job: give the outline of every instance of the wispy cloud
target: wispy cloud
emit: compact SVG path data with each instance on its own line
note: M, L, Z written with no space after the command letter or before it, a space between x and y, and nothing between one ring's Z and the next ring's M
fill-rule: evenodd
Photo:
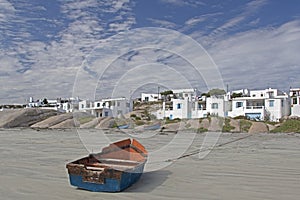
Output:
M180 31L184 32L190 29L195 26L199 25L201 23L207 22L207 21L215 18L223 14L222 12L215 12L217 13L202 14L204 15L195 16L185 21L184 25L181 29Z
M208 50L219 67L226 83L228 83L232 86L237 88L246 87L259 88L268 87L276 87L287 90L290 85L299 86L300 82L297 76L300 66L300 59L298 55L300 48L299 44L300 42L300 21L296 20L282 25L279 27L265 28L244 32L231 36L217 40Z
M196 0L159 0L163 3L168 4L175 6L190 6L194 7L206 5L204 2Z
M248 3L247 3L245 7L241 13L235 16L227 21L222 25L214 30L210 35L210 36L215 37L219 37L217 36L222 35L226 34L226 32L232 28L237 26L247 19L247 17L248 17L255 13L259 9L263 6L267 4L267 1L265 0L255 0Z
M268 3L268 0L253 0L246 4L246 11L249 12L254 12L258 10L256 9L260 9L260 8Z
M39 98L46 96L54 97L58 96L67 97L72 95L72 89L77 71L81 65L84 59L100 41L120 31L127 30L135 23L135 19L132 13L129 0L102 1L92 0L82 1L78 0L55 2L59 7L59 17L50 18L46 15L47 7L41 5L33 7L30 2L26 2L21 5L16 2L13 5L6 1L0 0L0 38L1 42L0 47L0 60L1 64L0 77L0 85L10 85L7 88L0 91L1 101L12 102L23 102L29 95L33 95ZM39 31L39 22L43 25L48 24L48 26ZM39 37L43 37L48 35L48 40ZM9 95L13 91L17 95ZM57 32L47 33L48 30ZM13 29L18 27L17 32ZM36 17L37 13L39 13L39 17Z
M160 27L173 29L177 27L178 25L175 23L165 20L158 19L148 18L148 21L152 22L155 26L159 26Z
M11 3L6 0L0 0L0 22L6 21L11 17L13 16L15 12L15 8L14 7Z

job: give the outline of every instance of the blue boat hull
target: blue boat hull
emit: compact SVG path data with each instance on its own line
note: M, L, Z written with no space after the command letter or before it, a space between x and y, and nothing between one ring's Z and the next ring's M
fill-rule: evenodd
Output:
M127 188L139 180L143 172L145 164L147 160L147 152L143 146L139 142L134 139L126 139L109 145L109 146L102 149L102 152L90 155L69 163L66 166L69 176L70 184L81 189L97 192L119 192Z
M81 189L87 190L95 192L119 192L124 190L132 185L137 182L140 178L143 172L144 166L144 164L140 165L140 166L136 167L134 171L132 172L128 172L124 171L121 176L120 179L106 178L105 177L104 182L103 184L84 181L83 177L82 175L78 175L70 174L69 175L70 184L77 187Z
M124 125L118 126L118 129L125 129L129 128L129 125L125 124L127 125Z

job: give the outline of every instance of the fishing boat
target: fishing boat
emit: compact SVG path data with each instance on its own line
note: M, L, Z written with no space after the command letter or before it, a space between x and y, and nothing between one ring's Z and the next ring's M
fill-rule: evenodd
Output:
M118 129L125 129L129 128L129 124L126 124L118 126Z
M126 139L111 144L103 149L100 153L92 154L85 157L69 163L66 166L69 176L70 184L79 188L96 192L119 192L127 188L138 181L143 172L145 164L147 160L147 152L143 145L141 145L136 139Z

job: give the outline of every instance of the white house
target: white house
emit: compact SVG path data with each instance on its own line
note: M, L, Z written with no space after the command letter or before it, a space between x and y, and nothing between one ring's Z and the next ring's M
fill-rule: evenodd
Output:
M180 89L178 90L172 90L173 94L169 96L171 96L171 101L163 102L163 107L155 113L154 113L158 119L162 119L166 118L173 119L177 118L184 119L201 118L206 117L207 113L205 109L206 105L205 105L198 99L199 93L197 90L193 89Z
M198 98L199 94L200 94L198 90L196 89L176 89L172 90L173 94L173 98L183 99L188 98L190 100L196 100L194 99Z
M54 99L42 99L34 100L32 96L31 98L30 96L29 101L26 107L29 108L38 107L41 109L49 109L56 110L62 112L73 112L74 110L78 110L78 106L79 100L78 98L72 98L64 99L60 98Z
M163 102L163 108L154 113L158 119L162 119L166 118L173 119L178 118L183 119L200 118L205 117L207 113L206 112L197 101L191 101L187 98L183 99L173 99L169 102Z
M79 111L85 111L93 107L93 102L89 100L81 100L83 101L79 101Z
M74 111L79 109L79 101L80 101L78 97L76 98L72 98L72 97L68 99L58 99L58 108L64 112L74 112Z
M229 101L230 99L230 94L228 93L229 94L213 96L209 97L206 98L206 107L207 113L211 115L223 117L227 117L228 115L229 110L231 110L231 102Z
M31 98L30 96L29 101L26 107L28 108L39 107L42 105L42 100L37 100L35 101L32 96Z
M133 105L131 101L130 103L127 99L122 97L123 98L116 98L104 99L96 101L89 101L87 100L79 102L79 110L91 113L97 117L107 117L109 116L114 117L118 117L122 115L132 111Z
M248 89L238 89L240 90L235 90L231 91L231 94L235 93L236 94L241 94L243 96L250 96L250 90Z
M156 94L154 93L141 93L141 101L144 102L150 102L159 101L157 100L161 99L161 95L157 93Z
M300 117L300 88L292 88L290 89L291 105L291 116L296 116Z
M280 91L276 89L269 88L264 90L256 90L250 91L249 96L245 97L237 97L232 99L232 110L228 112L228 116L231 117L241 116L245 116L251 119L263 120L278 121L284 116L288 116L290 112L289 107L289 97L287 94Z

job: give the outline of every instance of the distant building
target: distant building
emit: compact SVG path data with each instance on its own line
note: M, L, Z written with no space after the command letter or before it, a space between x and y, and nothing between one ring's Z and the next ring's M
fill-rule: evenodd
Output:
M245 116L251 119L260 120L279 121L283 116L287 116L290 114L289 97L287 94L276 89L269 88L264 90L256 90L250 91L249 96L247 96L232 98L232 110L228 112L228 116L230 117Z
M289 97L287 94L276 89L269 88L264 90L239 90L223 95L216 95L208 97L195 95L192 90L180 93L176 91L170 101L163 102L162 109L158 110L156 114L158 119L168 118L172 119L177 118L184 119L201 118L206 117L209 115L224 117L231 117L244 116L250 118L248 119L260 120L279 121L283 116L288 116L290 113L290 103ZM300 115L299 95L296 102L294 99L294 103L298 103L298 105L294 107L294 114Z
M219 95L208 97L206 99L206 106L207 114L215 116L223 117L227 117L228 115L228 113L231 109L231 103L229 93L224 95Z
M187 97L190 101L195 100L200 96L200 92L196 89L176 89L172 90L173 94L173 98L182 99L186 99Z
M166 118L173 119L177 118L184 119L201 118L206 117L207 113L205 109L206 105L203 105L203 102L200 101L198 97L199 97L199 93L197 90L193 89L178 89L176 90L172 90L173 94L170 95L171 100L165 100L161 109L154 113L158 119L162 119Z
M141 101L144 102L154 102L159 100L160 98L161 100L161 95L157 93L156 94L154 93L141 93Z
M79 110L82 111L88 112L97 117L118 117L132 111L133 106L132 102L123 97L121 98L116 98L104 99L96 101L90 101L86 100L79 102Z
M84 111L89 109L93 107L93 102L89 100L81 100L83 101L79 101L79 109L80 111Z
M290 94L289 94L291 98L291 116L295 116L300 117L300 88L291 88L290 90Z
M80 101L78 97L76 98L70 97L72 98L66 99L62 99L60 98L58 102L59 108L61 110L64 112L73 112L79 109L79 103Z
M42 106L42 100L35 100L33 99L35 98L31 97L30 96L28 104L25 106L28 108L38 107Z
M74 110L78 110L79 99L77 98L61 99L63 98L51 99L47 99L47 98L35 100L31 97L30 96L28 104L26 106L27 108L31 108L38 107L41 109L50 109L55 110L61 112L73 112Z

